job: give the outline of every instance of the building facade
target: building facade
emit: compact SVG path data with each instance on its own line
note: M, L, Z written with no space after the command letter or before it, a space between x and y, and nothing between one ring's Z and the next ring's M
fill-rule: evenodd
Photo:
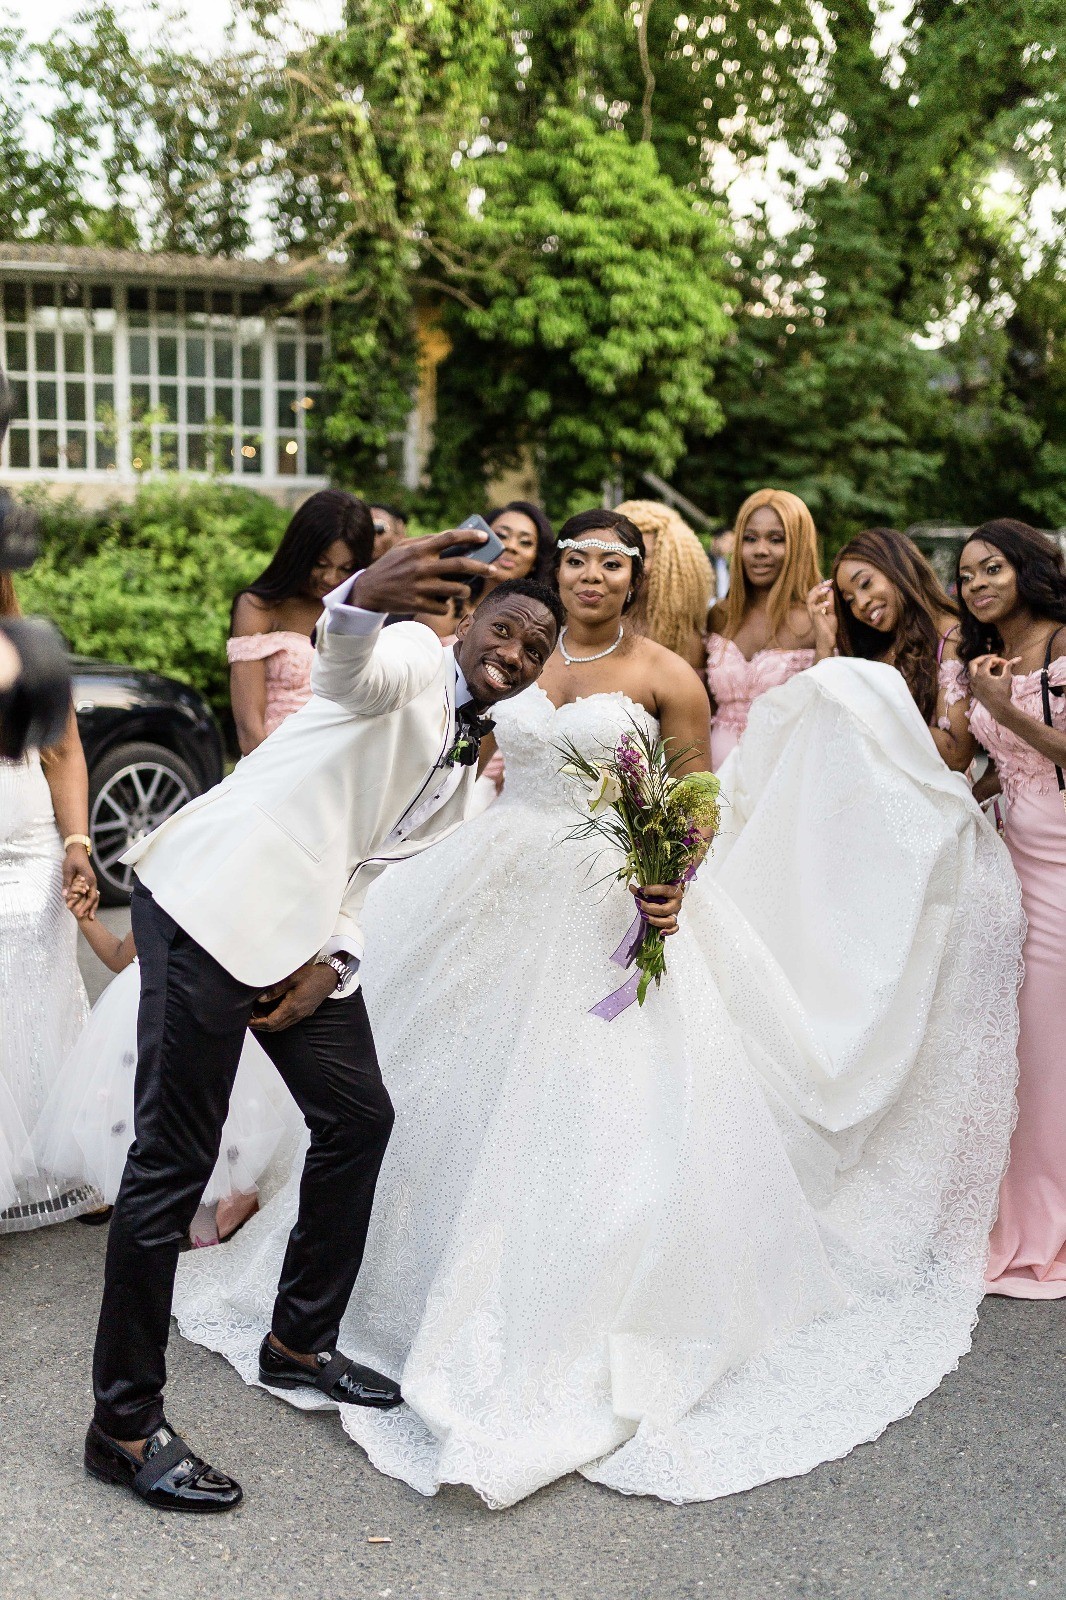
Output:
M129 492L143 476L171 472L220 476L294 503L327 481L310 422L320 404L326 328L317 312L293 310L293 294L308 283L307 266L84 248L0 244L0 362L15 390L15 416L0 452L0 480L13 488L28 482L52 484L89 501Z

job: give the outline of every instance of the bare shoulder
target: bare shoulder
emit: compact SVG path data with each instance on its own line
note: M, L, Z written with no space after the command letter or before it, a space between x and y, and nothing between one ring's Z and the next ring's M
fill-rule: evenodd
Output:
M639 664L654 689L655 699L662 708L672 705L684 710L694 705L706 710L706 690L703 680L691 664L673 651L643 636L640 641Z
M246 591L239 596L234 606L231 636L235 637L252 635L272 631L274 615L273 608L267 603Z
M945 618L938 632L942 643L940 654L941 662L953 662L959 660L959 648L961 640L960 628L957 620L950 618ZM1066 648L1066 636L1064 636L1064 648Z
M708 617L708 631L721 634L724 630L726 617L726 607L724 601L716 601L710 610Z

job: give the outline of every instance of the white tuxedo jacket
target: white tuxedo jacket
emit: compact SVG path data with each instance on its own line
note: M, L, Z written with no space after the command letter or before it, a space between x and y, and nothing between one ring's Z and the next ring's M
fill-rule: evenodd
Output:
M396 827L433 793L441 776L440 762L455 738L455 664L431 630L411 621L367 634L347 634L320 627L309 703L292 715L217 786L191 802L123 855L162 908L234 977L250 986L269 987L330 946L362 956L359 916L369 886L389 862L417 853L451 833L473 808L476 766L465 768L458 786L436 811L401 839Z

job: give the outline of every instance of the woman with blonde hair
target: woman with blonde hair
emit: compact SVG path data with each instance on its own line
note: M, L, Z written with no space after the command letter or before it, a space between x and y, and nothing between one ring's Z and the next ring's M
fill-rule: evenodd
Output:
M661 502L646 500L628 500L616 508L639 528L644 540L647 562L645 585L629 616L632 628L682 657L701 675L704 667L707 614L714 586L709 559L698 538L675 509Z
M706 656L706 677L714 709L711 738L711 764L716 771L738 742L746 726L751 705L758 696L813 664L815 637L807 605L808 593L820 579L815 525L809 509L799 497L787 491L767 488L755 492L742 503L735 521L736 542L730 568L730 587L726 598L712 609Z

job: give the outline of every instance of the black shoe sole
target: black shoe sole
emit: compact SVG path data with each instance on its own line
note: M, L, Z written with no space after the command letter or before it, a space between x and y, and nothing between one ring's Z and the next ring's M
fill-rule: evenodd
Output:
M387 1410L395 1409L402 1404L402 1395L394 1400L341 1402L326 1394L312 1381L308 1382L300 1378L281 1375L270 1374L259 1367L259 1381L265 1388L286 1391L311 1389L322 1395L322 1398L333 1404L355 1404L365 1408Z
M174 1512L180 1514L213 1514L233 1511L242 1503L243 1497L230 1504L222 1504L207 1502L181 1504L176 1501L150 1500L136 1490L123 1470L104 1461L91 1460L87 1451L83 1460L86 1473L101 1482L111 1485L125 1488L133 1498L154 1511Z

